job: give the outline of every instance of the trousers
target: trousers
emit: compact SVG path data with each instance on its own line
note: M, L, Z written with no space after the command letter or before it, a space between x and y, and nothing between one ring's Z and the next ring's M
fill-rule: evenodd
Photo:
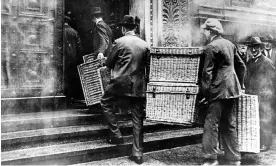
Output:
M102 111L108 125L108 127L110 131L110 137L114 137L121 138L122 136L121 132L118 125L115 115L116 111L116 109L127 109L131 110L132 121L133 131L133 140L132 155L135 156L142 156L143 154L143 122L145 115L145 105L146 99L144 98L136 97L120 96L112 94L106 93L102 96L101 103Z
M220 133L222 145L224 149L224 158L228 160L241 160L237 135L236 127L236 123L235 106L238 99L222 99L213 101L209 104L208 109L208 113L205 120L202 144L202 150L204 158L217 159L217 156L220 151L219 148L219 141L218 134Z

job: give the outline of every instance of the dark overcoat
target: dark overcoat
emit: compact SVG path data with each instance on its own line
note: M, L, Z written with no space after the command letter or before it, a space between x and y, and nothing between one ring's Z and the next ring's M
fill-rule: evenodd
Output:
M234 44L220 36L216 36L206 47L205 54L205 60L202 75L202 90L203 94L209 101L213 101L219 99L223 99L236 98L241 95L241 86L243 82L246 69L245 65L240 57L237 53L237 50Z
M64 54L65 54L64 59L65 66L64 70L65 76L64 74L64 79L65 83L64 84L65 88L65 92L64 92L67 97L70 97L82 99L83 97L81 86L78 73L77 66L83 62L82 59L82 50L81 41L77 31L76 31L67 24L65 24L64 27L64 47L65 45Z
M105 57L108 57L108 54L109 56L112 45L112 40L113 36L112 31L108 25L103 21L102 20L97 23L96 23L95 27L93 31L93 52L96 56L99 53L103 53Z
M109 85L107 89L107 93L110 93L122 96L141 97L145 97L147 79L148 77L150 61L149 58L150 50L148 44L140 38L136 36L133 31L128 32L122 37L116 40L112 49L110 56L108 56L106 62L106 66L111 69L111 80Z
M273 80L275 73L275 69L273 64L271 60L262 54L258 59L251 59L247 64L247 72L245 80L246 93L257 95L263 95L267 96L267 95L271 96L273 91Z

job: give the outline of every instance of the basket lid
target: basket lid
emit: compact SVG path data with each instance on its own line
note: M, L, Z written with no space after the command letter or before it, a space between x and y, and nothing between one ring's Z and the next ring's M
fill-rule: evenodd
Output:
M151 53L154 54L177 54L194 55L198 55L203 53L203 48L201 47L151 47Z
M157 82L150 82L149 84L148 82L147 91L149 93L178 93L193 94L197 94L199 90L199 89L198 85L194 84L183 83L179 83Z

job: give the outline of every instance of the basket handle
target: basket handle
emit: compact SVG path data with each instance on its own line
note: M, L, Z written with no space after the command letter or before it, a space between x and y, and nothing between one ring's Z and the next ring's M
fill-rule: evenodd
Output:
M152 91L153 95L153 98L155 98L156 87L153 87L153 93Z
M186 99L190 99L190 94L191 94L189 89L187 87L186 95Z

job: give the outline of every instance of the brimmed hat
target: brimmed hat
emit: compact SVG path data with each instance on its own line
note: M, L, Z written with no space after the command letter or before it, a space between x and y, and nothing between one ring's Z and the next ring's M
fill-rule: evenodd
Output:
M135 18L133 16L129 15L125 15L122 22L118 23L118 25L129 25L136 26L139 25L135 22Z
M102 15L105 13L103 12L102 11L100 7L92 7L91 11L92 9L92 15Z
M264 42L269 42L274 43L275 42L274 37L270 34L267 35L263 37L261 37L261 41Z
M223 34L224 31L222 26L219 20L212 18L208 18L202 26L201 24L201 28L206 29L212 30L218 32L219 34Z
M251 40L249 45L251 46L254 45L259 45L263 46L264 44L260 39L260 37L251 37Z
M237 43L240 44L249 45L251 41L252 36L251 38L251 36L247 36L243 38L240 39L240 41L239 39Z

